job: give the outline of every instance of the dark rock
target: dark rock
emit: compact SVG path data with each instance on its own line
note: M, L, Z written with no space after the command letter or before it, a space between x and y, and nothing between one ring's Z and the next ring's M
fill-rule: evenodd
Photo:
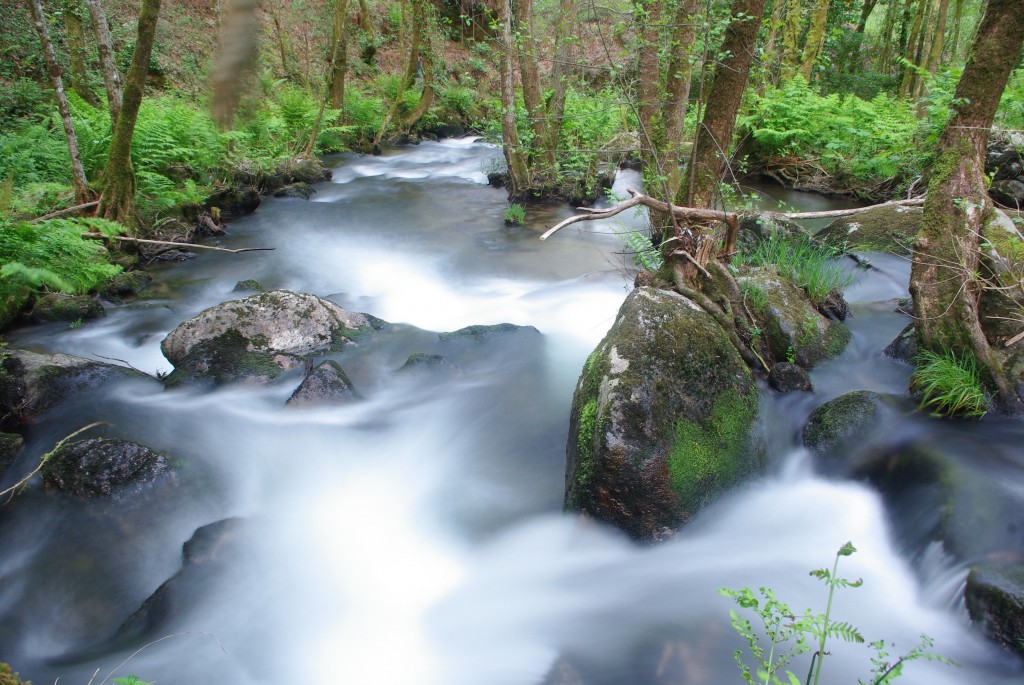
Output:
M1012 143L992 137L989 142L986 158L985 169L986 173L992 177L994 182L1016 178L1022 175L1024 168L1024 159Z
M115 639L122 641L152 636L163 630L165 626L204 598L213 598L228 585L232 570L248 560L243 540L244 522L237 518L229 518L199 528L183 546L183 559L181 568L146 599L138 609L121 624Z
M136 296L149 287L153 280L152 276L143 271L135 271L123 272L110 279L101 286L98 291L101 297L108 299L117 300Z
M332 360L327 360L316 366L306 377L285 403L291 406L307 406L316 404L349 402L360 398L351 382L339 364Z
M165 456L137 443L119 439L95 438L68 444L57 450L43 466L41 473L45 484L80 497L100 497L121 496L135 492L171 470Z
M224 303L205 310L192 319L179 325L161 342L161 350L176 369L167 380L172 384L194 380L211 380L216 383L239 381L263 383L277 377L283 369L298 367L308 355L352 342L353 338L373 329L367 316L347 311L331 302L311 295L275 290Z
M973 566L968 576L965 591L966 606L973 622L980 625L992 639L1024 656L1024 563L1006 564L989 563Z
M914 324L910 323L900 333L884 350L885 355L894 359L907 362L912 362L917 355L918 351L916 335Z
M1024 206L1024 183L1016 179L994 181L989 188L989 194L992 199L1004 206L1014 209L1018 209Z
M893 300L895 307L893 311L911 317L913 316L913 303L912 298L897 298Z
M505 181L506 173L502 172L489 172L487 176L488 185L497 188L501 188L505 186Z
M6 427L14 426L38 413L55 405L66 397L95 388L111 380L129 378L149 378L143 374L127 368L63 354L45 355L22 350L10 350L0 365L0 417L0 423Z
M462 126L455 124L440 124L432 129L432 131L439 139L452 138L460 138L466 136L466 131Z
M14 462L23 445L24 440L21 435L10 433L0 433L0 480L2 480L6 472Z
M86 295L69 295L58 293L46 293L37 297L28 315L29 320L38 323L56 321L72 322L96 319L105 316L105 311L100 303L95 299Z
M229 187L215 192L206 199L203 206L213 214L218 212L220 221L228 221L245 215L254 211L259 205L261 201L259 193L253 186Z
M398 147L398 146L419 145L421 141L420 141L419 137L413 134L401 134L387 139L387 145Z
M399 371L407 371L415 369L426 369L452 367L451 363L444 355L421 353L413 353L407 359Z
M761 242L776 236L789 237L804 235L808 232L794 221L780 215L770 212L759 212L750 214L744 213L740 218L738 229L737 248L743 252L750 252Z
M760 453L755 436L758 396L750 372L714 318L690 300L673 292L640 287L629 294L612 328L587 361L574 394L567 451L565 507L617 526L635 539L652 541L664 538L726 490L760 470Z
M246 279L236 282L233 291L237 292L246 291L265 292L265 288L257 281L253 279Z
M285 161L278 167L277 172L281 179L281 185L304 183L310 185L331 179L331 172L325 169L318 158L298 158Z
M463 340L478 342L486 338L494 336L521 333L531 333L539 335L539 331L534 326L522 326L509 323L491 325L472 325L452 332L440 333L439 338L444 341Z
M764 295L765 304L752 312L759 323L772 357L777 360L790 359L802 367L809 369L840 354L851 338L851 333L844 325L821 315L812 304L804 291L778 275L771 269L760 269L738 279L739 283L746 287L754 287Z
M299 198L307 200L317 191L312 186L304 182L297 182L281 187L274 192L274 197L286 197Z
M560 656L555 662L548 671L539 685L585 685L585 681L580 672L566 657Z
M832 457L843 452L846 447L863 441L864 437L878 424L880 412L886 401L884 396L867 390L858 390L838 397L820 406L812 412L803 431L803 441L805 446L819 456Z
M807 371L797 365L786 362L778 362L771 367L768 378L769 385L778 391L785 393L796 391L814 391Z
M833 321L844 322L849 315L849 306L840 290L834 289L828 293L823 301L816 306L817 310L824 316Z
M909 255L913 241L918 231L924 210L919 206L880 206L860 213L837 219L816 234L816 238L828 245L845 250L853 249L867 251L887 252L899 255Z

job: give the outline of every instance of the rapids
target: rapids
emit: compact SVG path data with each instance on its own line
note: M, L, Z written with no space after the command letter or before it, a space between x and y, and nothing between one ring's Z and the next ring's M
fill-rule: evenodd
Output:
M716 589L769 586L794 608L823 611L827 590L806 572L830 564L836 549L850 539L860 550L839 567L843 576L864 579L863 587L839 592L832 615L856 625L869 640L884 638L902 654L925 632L962 667L915 661L898 682L913 685L1020 683L1024 671L972 629L959 598L966 571L935 545L920 545L897 536L879 495L863 485L818 477L797 436L809 412L822 401L856 388L903 393L910 369L880 355L905 322L889 301L905 295L909 264L879 254L851 287L853 343L841 357L812 372L817 394L763 395L762 415L769 448L767 477L725 497L662 546L640 548L612 530L561 513L569 403L584 360L609 327L632 282L617 232L644 225L638 215L572 226L542 244L536 237L570 210L561 206L529 208L525 228L504 226L505 191L487 187L483 171L501 152L463 139L391 150L379 157L339 155L332 182L319 185L311 201L268 198L254 214L231 224L223 245L273 247L274 252L200 253L189 262L155 268L156 286L137 302L108 308L108 317L73 330L55 324L12 332L11 346L117 359L152 374L171 370L158 345L172 328L207 307L243 295L232 290L240 279L316 294L399 325L372 346L346 351L339 359L365 400L347 406L296 410L282 406L300 378L289 373L267 387L229 386L206 392L134 380L68 400L30 425L20 457L0 488L13 483L62 437L93 420L110 422L96 434L129 438L166 452L177 461L177 480L123 501L78 501L34 485L0 511L0 657L33 682L83 684L132 673L160 685L296 682L395 685L534 685L563 654L595 685L741 682L731 652L743 646L729 624L730 603ZM181 565L181 547L198 527L230 517L242 519L240 551L214 587L192 587L156 632L128 642L111 638L121 623ZM435 352L438 332L503 322L535 326L543 335L536 344L496 345L449 378L396 373L411 352ZM985 468L1005 469L1007 487L1024 488L1020 424L987 421L984 454L978 454L979 428L953 429L922 418L909 421L905 430L927 432ZM867 648L833 643L823 681L850 684L870 673ZM784 200L803 209L829 201L797 193ZM616 190L640 183L635 173L622 172Z

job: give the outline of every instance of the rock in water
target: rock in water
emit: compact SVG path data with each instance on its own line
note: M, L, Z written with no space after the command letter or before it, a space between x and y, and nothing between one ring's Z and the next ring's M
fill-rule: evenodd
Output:
M624 303L612 328L587 361L574 394L567 451L565 507L617 526L637 540L654 541L666 536L727 489L760 470L761 451L755 437L758 394L748 368L714 318L690 300L676 293L644 287L633 290Z
M327 360L316 366L307 376L286 402L290 406L304 406L331 403L341 403L358 399L359 395L355 391L352 383L339 364L332 360Z
M106 497L133 492L171 470L165 456L140 444L120 439L95 438L68 444L56 451L43 467L42 472L44 483L67 493L82 497Z

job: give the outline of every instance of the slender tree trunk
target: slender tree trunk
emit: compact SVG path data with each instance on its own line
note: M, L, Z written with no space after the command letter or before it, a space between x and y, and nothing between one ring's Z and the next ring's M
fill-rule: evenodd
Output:
M414 85L418 69L420 65L420 46L423 18L423 0L411 0L413 6L412 19L412 30L409 53L409 58L403 78L399 82L394 101L386 114L372 144L376 149L383 137L389 124L398 116L403 99L405 90Z
M498 7L499 13L498 17L501 34L502 53L500 57L500 81L502 112L501 118L503 151L508 167L508 192L510 198L519 198L529 187L529 177L526 159L522 149L517 128L515 104L515 85L513 71L513 64L515 44L512 31L512 21L511 0L500 0Z
M344 106L345 84L347 65L347 39L348 35L347 22L348 0L335 0L335 9L333 31L333 51L332 62L333 66L330 76L330 91L332 106L336 109L340 109Z
M535 159L539 154L545 161L545 165L554 174L554 154L534 152L543 149L543 142L547 138L544 118L543 103L538 66L540 46L535 36L532 0L516 0L514 8L514 18L518 41L518 62L523 98L529 124L533 133L530 156Z
M780 2L787 2L786 17L783 29L783 52L781 60L782 65L781 74L782 80L788 80L796 74L800 58L799 41L801 22L801 5L800 0L776 0Z
M816 5L808 31L800 66L798 71L809 82L811 81L814 65L820 55L826 36L825 30L827 25L828 12L830 7L830 0L818 0L818 4Z
M566 97L573 66L575 40L570 34L569 28L576 15L576 7L575 0L559 0L559 10L554 32L555 47L549 87L551 94L544 112L546 120L544 147L550 151L550 163L557 164L554 150L558 148Z
M961 354L970 352L982 368L985 382L1005 408L1021 410L1023 398L1019 397L1008 380L998 355L990 346L981 327L978 308L984 285L978 278L982 228L993 212L984 181L985 146L993 117L1010 74L1018 61L1024 39L1024 19L1017 0L989 0L955 93L953 112L939 139L934 175L929 185L920 232L914 244L911 279L917 337L920 347L942 354L949 349Z
M720 53L726 55L716 69L705 106L703 119L698 129L687 173L686 201L675 204L698 208L709 208L714 206L718 193L718 185L726 166L736 117L747 82L764 8L764 0L734 0L731 12L733 19L727 29Z
M919 36L917 49L915 53L914 63L920 68L914 73L909 94L912 100L918 101L922 95L925 77L920 71L926 68L927 57L934 34L928 30L932 23L935 7L933 0L927 0L926 11Z
M959 49L960 39L960 31L963 18L963 0L956 0L954 12L953 31L952 38L950 44L950 48L949 61L955 60Z
M360 12L359 23L362 30L368 34L372 31L371 19L366 0L359 0Z
M97 212L100 217L127 224L134 220L135 175L131 160L131 141L144 93L144 89L157 26L161 0L143 0L139 17L136 42L128 77L124 90L121 112L115 128L103 174L103 187Z
M641 138L641 156L648 183L656 179L663 179L665 171L661 168L659 152L664 141L661 111L660 41L659 29L662 22L660 0L639 1L634 4L634 14L636 18L639 41L638 49L637 108Z
M103 73L112 130L116 127L116 123L120 113L122 101L122 94L119 74L115 63L111 37L105 13L99 0L84 0L89 10L92 27L97 41L97 46L100 64Z
M884 74L890 74L892 70L892 63L893 45L896 38L895 33L897 16L899 15L896 0L891 0L886 8L886 13L884 18L881 36L882 46L878 62L878 71Z
M669 198L677 197L682 179L681 168L684 130L690 95L692 75L691 52L695 43L696 27L696 18L701 8L701 0L679 0L674 23L672 50L672 57L666 77L667 81L666 90L667 94L663 116L665 123L666 152L663 157L666 167ZM781 6L783 0L776 0Z
M422 81L423 87L417 104L402 123L402 128L408 131L426 114L433 102L435 91L433 75L433 59L432 46L429 31L422 31L421 50L422 56L421 63Z
M877 0L864 0L860 18L857 25L856 32L862 35L865 33L867 22L873 10L877 4Z
M295 78L296 74L289 65L287 46L284 33L279 16L276 10L276 3L272 2L267 2L265 6L270 15L274 25L276 42L281 63L282 73L289 79Z
M926 11L929 0L919 0L918 10L915 16L914 22L911 28L904 58L914 66L905 66L903 72L903 78L899 90L901 96L906 97L910 95L916 74L914 67L918 64L915 60L917 52L918 37L921 31L923 19Z
M41 43L51 85L54 90L66 137L71 164L72 180L76 204L83 204L91 199L81 158L77 138L63 84L60 67L57 61L40 0L29 0L29 6L33 19L34 26Z
M71 82L71 86L75 93L91 106L95 108L100 107L100 102L90 87L87 70L87 52L84 33L81 18L77 15L78 7L75 2L70 2L65 6L64 13L68 42Z
M949 0L939 0L935 25L929 49L923 66L929 74L936 74L943 52ZM915 90L915 97L919 98L923 95L924 87L924 79L918 78L918 86ZM923 102L919 114L923 116L924 112Z
M256 8L259 0L230 0L222 17L220 41L213 78L213 94L212 107L214 116L223 131L233 129L234 115L243 95L245 82L253 70L257 55L256 30Z

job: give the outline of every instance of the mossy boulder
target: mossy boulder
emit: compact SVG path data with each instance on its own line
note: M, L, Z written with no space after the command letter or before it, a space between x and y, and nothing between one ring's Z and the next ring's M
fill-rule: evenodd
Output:
M809 369L839 355L845 348L851 337L850 331L843 324L825 317L814 307L805 291L778 275L772 268L762 268L753 271L737 280L746 289L755 289L763 295L763 305L753 307L752 313L758 321L765 341L773 358L777 360L790 360L803 367Z
M308 183L302 182L297 182L286 185L278 189L274 193L274 197L286 197L297 198L307 200L317 191Z
M43 466L41 473L45 484L72 495L83 497L100 497L123 496L135 493L171 470L168 460L164 455L140 444L120 439L94 438L67 444L53 453Z
M202 208L218 216L221 221L229 221L253 212L261 203L260 193L253 187L245 184L245 186L223 188L210 195L204 202Z
M810 416L802 434L804 446L821 457L833 457L849 451L851 447L864 443L872 430L876 429L886 410L893 402L892 398L866 390L858 390L840 396L823 404L815 409Z
M968 576L965 591L965 599L970 618L977 624L995 641L1024 656L1024 562L1008 564L981 564L973 566Z
M615 525L637 540L652 541L664 538L717 497L760 469L761 455L754 426L758 412L758 394L749 370L714 318L690 300L674 292L643 287L634 290L625 300L610 331L587 360L573 397L567 453L565 508Z
M239 292L249 291L254 292L265 292L266 290L260 283L260 282L254 279L244 279L237 282L232 291Z
M149 378L136 370L65 354L46 355L22 350L10 350L0 365L0 425L11 427L58 403L69 396L96 388L105 383L118 379L135 378Z
M769 385L777 391L785 393L797 391L809 392L814 390L807 371L795 364L787 362L780 362L773 365L769 371L768 380Z
M120 273L105 282L98 290L100 296L107 299L118 300L136 296L150 286L153 280L152 276L143 271L136 270Z
M29 320L38 323L57 321L74 322L95 319L105 316L105 311L100 303L92 297L85 295L68 295L60 293L45 293L36 298L28 315Z
M923 209L919 206L880 206L862 212L837 219L816 234L816 238L826 244L845 250L850 249L864 251L887 252L899 255L909 255L913 241L918 232L923 214Z
M360 398L351 381L338 363L332 360L327 360L314 367L285 403L290 406L306 406L330 403L335 404L353 401Z
M440 333L439 338L443 341L466 341L479 342L492 337L523 333L539 335L539 331L533 326L524 326L508 323L489 325L471 325L455 331Z
M313 295L277 290L257 294L210 308L178 326L161 342L161 351L176 368L168 379L172 385L183 381L208 380L218 383L241 381L262 383L277 377L282 370L299 366L311 355L344 345L363 333L372 330L373 324L365 315L351 312Z

